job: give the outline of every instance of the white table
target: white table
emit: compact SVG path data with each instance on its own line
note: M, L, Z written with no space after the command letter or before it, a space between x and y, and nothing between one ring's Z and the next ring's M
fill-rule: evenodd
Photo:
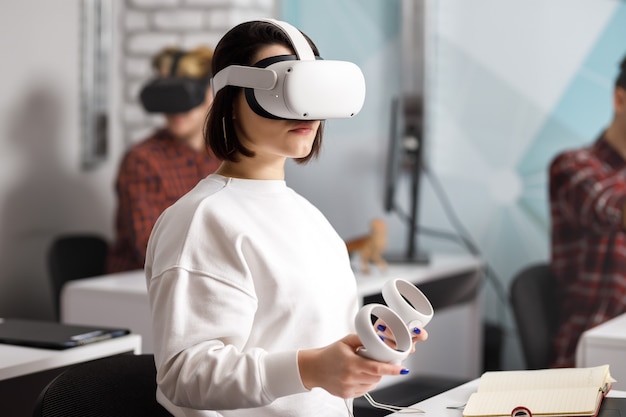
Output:
M151 321L144 270L137 270L71 281L64 285L61 293L60 308L60 314L61 322L69 324L90 325L116 327L115 323L122 323L121 327L128 328L134 333L142 335L142 352L147 353L153 353Z
M479 379L475 379L467 383L413 405L425 413L394 413L389 416L399 417L410 415L410 416L429 417L462 417L462 406L465 405L471 394L476 391L479 383ZM626 391L619 391L614 389L609 392L608 397L615 397L626 398ZM447 408L449 407L457 407L455 408Z
M61 321L70 324L113 326L123 326L143 336L143 353L153 353L151 322L144 272L139 270L67 282L62 291L61 300ZM482 369L482 309L477 296L474 292L469 299L455 300L452 305L435 312L435 316L428 326L429 340L421 344L407 365L415 376L422 374L437 375L469 380L477 377ZM477 287L481 274L482 262L475 257L463 255L432 256L428 265L408 264L391 264L387 272L383 273L374 268L370 275L356 273L358 293L363 301L372 302L369 298L378 296L384 283L391 278L402 278L417 284L426 284L442 283L446 292L452 293L456 282L468 283Z
M587 367L605 364L610 364L611 375L618 381L614 385L615 389L626 390L626 314L623 314L584 332L579 340L576 353L576 367Z
M126 353L141 354L141 336L137 334L128 335L62 350L34 348L7 344L0 344L0 381L20 376L62 367L103 357Z
M0 414L13 417L32 416L32 408L37 397L44 387L55 377L69 366L88 361L120 354L141 354L141 336L136 333L116 338L95 342L91 344L60 350L33 348L6 344L0 344Z

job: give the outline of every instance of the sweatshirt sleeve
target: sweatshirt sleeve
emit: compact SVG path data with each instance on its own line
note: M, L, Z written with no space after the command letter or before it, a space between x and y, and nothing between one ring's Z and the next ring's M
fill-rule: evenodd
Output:
M175 405L188 408L218 410L259 407L270 403L280 397L307 391L301 381L297 364L297 351L268 352L261 348L246 349L246 343L254 321L257 303L253 289L214 277L206 276L178 267L165 270L160 276L148 277L148 292L152 311L157 383L162 393Z
M552 161L549 168L549 191L552 204L566 216L568 221L577 223L584 227L599 233L609 233L613 231L623 229L623 213L626 203L626 183L623 179L623 174L617 175L599 160L586 152L572 152L562 153Z

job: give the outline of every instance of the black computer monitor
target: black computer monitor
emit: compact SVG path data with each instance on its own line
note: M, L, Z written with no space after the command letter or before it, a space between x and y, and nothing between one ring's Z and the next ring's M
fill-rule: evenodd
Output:
M390 127L383 201L385 212L395 212L405 218L407 225L407 241L404 250L398 254L387 254L386 257L389 261L427 263L429 258L419 250L418 239L418 221L420 180L422 167L423 149L423 98L416 94L406 94L393 99L391 104ZM400 179L405 176L409 178L409 200L407 209L401 209L397 200Z

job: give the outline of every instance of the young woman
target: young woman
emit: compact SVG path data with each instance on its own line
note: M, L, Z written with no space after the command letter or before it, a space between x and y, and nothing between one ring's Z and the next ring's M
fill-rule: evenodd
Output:
M210 175L164 213L155 226L148 247L146 274L152 310L159 400L175 416L348 416L352 399L372 390L384 375L399 375L409 372L401 366L370 360L356 354L362 344L352 328L358 305L356 285L345 244L322 214L311 204L285 184L285 162L290 158L302 164L317 156L321 145L323 124L319 121L273 119L259 115L249 106L243 88L228 86L216 92L206 127L207 145L223 162L215 174ZM267 58L295 54L290 39L277 25L264 21L252 21L237 26L229 31L215 48L213 74L233 64L249 66ZM428 336L424 330L414 340L423 340ZM318 49L308 40L316 56Z

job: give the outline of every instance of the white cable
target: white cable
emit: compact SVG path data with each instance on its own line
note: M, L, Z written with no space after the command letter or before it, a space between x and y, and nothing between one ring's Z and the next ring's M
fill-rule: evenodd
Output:
M365 393L363 396L369 403L371 405L376 408L401 414L423 414L426 412L422 410L413 406L406 407L389 405L380 403L373 399L373 398L369 393ZM344 401L349 417L355 417L348 404L348 400L346 398Z
M363 395L366 399L373 407L390 411L404 414L405 413L416 413L423 414L426 412L416 407L410 406L406 407L383 404L376 401L373 398L369 393Z
M348 404L348 399L344 399L344 403L348 412L349 417L354 417L354 415L351 410Z

